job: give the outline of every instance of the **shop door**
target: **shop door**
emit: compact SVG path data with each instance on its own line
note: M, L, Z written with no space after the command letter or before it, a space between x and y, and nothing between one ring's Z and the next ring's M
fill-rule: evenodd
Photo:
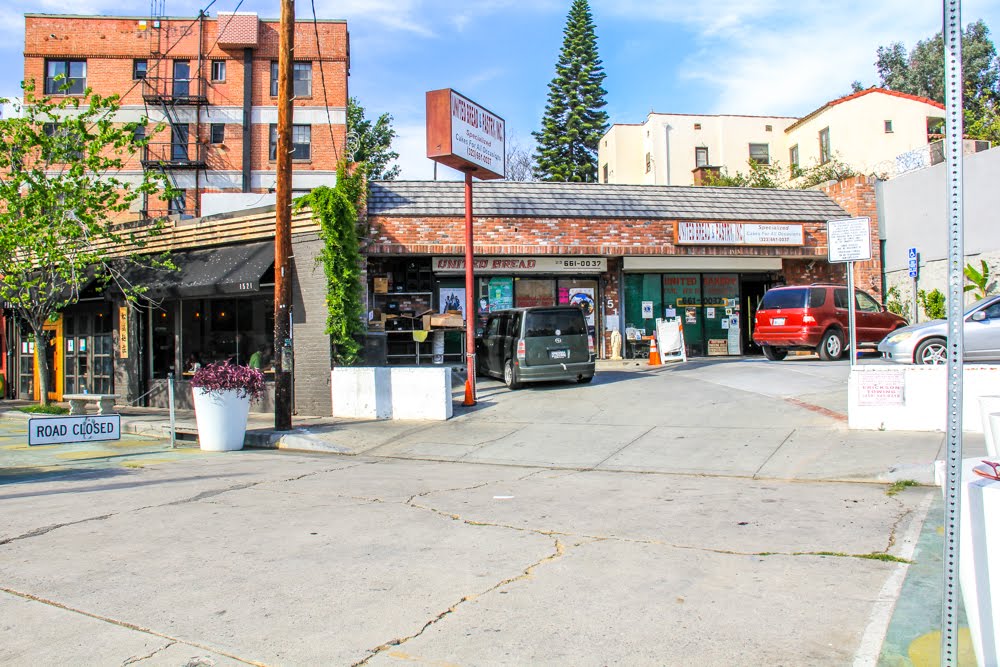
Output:
M740 313L740 321L743 349L745 354L761 354L762 350L754 343L752 339L756 313L759 305L765 293L772 285L772 279L765 275L741 275L741 302L743 306Z
M35 354L45 354L48 364L48 399L55 401L61 401L63 396L63 355L62 351L63 337L63 327L61 318L55 322L46 323L43 327L44 345L36 345ZM34 383L33 400L40 401L40 377L38 371L38 365L36 362L34 370Z

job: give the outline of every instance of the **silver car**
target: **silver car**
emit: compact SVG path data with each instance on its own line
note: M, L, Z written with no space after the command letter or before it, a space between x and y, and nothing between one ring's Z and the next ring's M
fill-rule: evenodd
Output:
M942 364L947 362L947 320L934 320L928 322L906 326L891 333L879 343L878 349L887 360L903 363L928 364ZM977 301L966 309L964 317L964 355L967 362L991 361L1000 363L1000 294Z

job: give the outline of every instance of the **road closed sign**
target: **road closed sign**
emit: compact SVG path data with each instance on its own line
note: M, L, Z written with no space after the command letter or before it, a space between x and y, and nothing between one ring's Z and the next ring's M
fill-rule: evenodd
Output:
M828 249L828 262L833 263L839 263L870 260L872 256L870 224L870 218L866 217L837 220L831 220L827 222Z
M29 420L29 446L112 440L119 440L121 436L120 415L92 415L64 417L33 418Z

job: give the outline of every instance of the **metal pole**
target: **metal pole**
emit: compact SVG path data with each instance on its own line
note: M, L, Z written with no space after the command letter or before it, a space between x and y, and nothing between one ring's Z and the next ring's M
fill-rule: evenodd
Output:
M959 547L960 543L963 384L964 336L963 324L964 274L963 183L963 109L961 37L961 0L945 0L943 33L944 41L946 116L945 143L949 205L948 239L949 243L948 344L947 370L948 384L947 464L945 488L944 583L941 640L941 665L952 666L958 663L958 620L960 600L958 586Z
M290 223L291 189L292 71L294 40L294 0L281 0L278 77L278 110L276 164L277 177L276 188L274 339L275 381L275 430L290 430L292 426L291 368L286 366L287 355L283 354L286 341L290 336L289 320L291 311L291 256Z
M473 204L472 175L470 171L465 173L465 239L466 243L465 254L466 312L466 342L467 374L465 398L463 405L470 406L476 405L475 366L475 329L478 317L476 306L477 300L474 291L473 250L473 223L472 216Z
M172 449L176 447L175 411L174 390L174 373L168 373L168 400L169 410L170 432L170 445Z
M852 367L856 365L857 356L856 347L856 336L855 289L853 269L855 262L851 261L847 263L847 275L849 302L849 338L850 364Z
M914 277L912 280L912 319L911 323L916 324L919 320L918 290L918 278Z

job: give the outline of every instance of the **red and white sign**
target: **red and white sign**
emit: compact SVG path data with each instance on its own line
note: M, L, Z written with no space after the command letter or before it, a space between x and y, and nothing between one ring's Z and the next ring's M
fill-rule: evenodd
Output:
M703 245L746 245L769 246L804 246L804 235L803 226L799 224L734 223L726 222L694 222L678 221L676 225L676 244Z
M476 273L603 273L607 270L607 258L587 257L519 256L500 257L492 256L480 256L473 259L473 267ZM465 257L432 257L432 268L435 273L460 273L465 271Z
M427 157L485 180L505 177L505 123L502 118L451 89L427 92Z
M858 374L858 405L863 406L905 405L905 375L903 371L896 371L877 371L865 372Z

